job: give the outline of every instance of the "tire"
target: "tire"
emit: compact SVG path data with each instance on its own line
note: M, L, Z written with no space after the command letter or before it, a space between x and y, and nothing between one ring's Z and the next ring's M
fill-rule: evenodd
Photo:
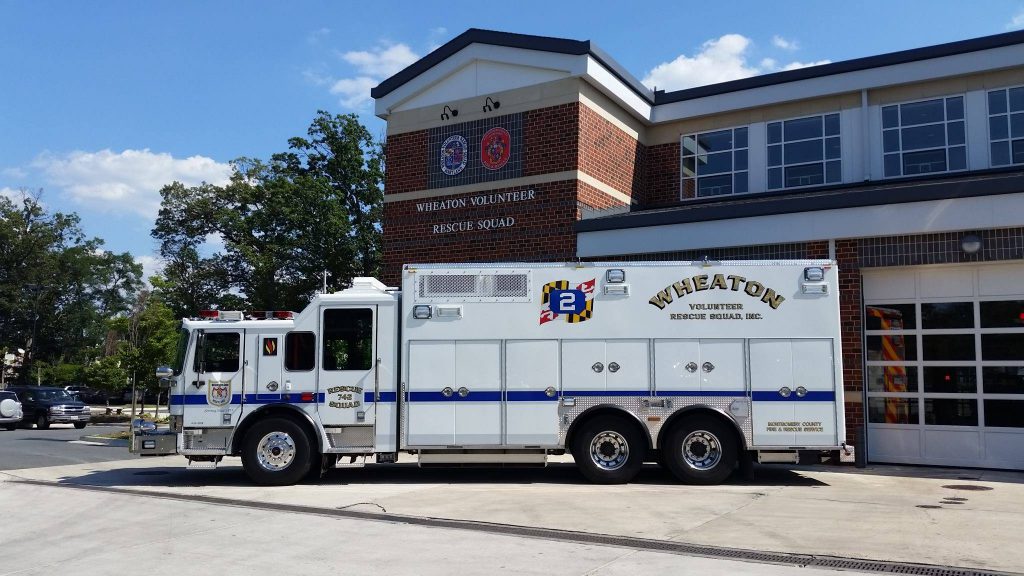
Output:
M4 428L9 431L13 431L17 429L18 425L19 424L6 424L5 423Z
M73 424L76 429L84 429L87 425L87 423L83 422L77 422Z
M301 426L291 419L275 417L258 422L251 427L246 434L243 442L242 459L244 470L254 483L266 486L292 485L301 480L309 471L313 460L310 440Z
M626 483L633 479L639 471L643 463L647 446L637 426L623 417L615 416L599 416L585 423L575 437L572 454L578 468L589 481L599 484L617 484Z
M36 421L36 425L37 429L42 430L50 429L50 422L46 414L38 414Z
M703 485L718 484L727 479L736 467L738 455L738 451L735 431L718 419L708 416L695 416L684 419L676 424L669 433L663 448L663 457L665 465L676 478L685 483Z

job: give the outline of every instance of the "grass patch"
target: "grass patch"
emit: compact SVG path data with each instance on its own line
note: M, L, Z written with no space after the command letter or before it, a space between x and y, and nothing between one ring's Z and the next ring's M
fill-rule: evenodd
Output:
M120 431L116 432L94 435L97 437L109 439L126 440L130 439L131 435L130 431Z

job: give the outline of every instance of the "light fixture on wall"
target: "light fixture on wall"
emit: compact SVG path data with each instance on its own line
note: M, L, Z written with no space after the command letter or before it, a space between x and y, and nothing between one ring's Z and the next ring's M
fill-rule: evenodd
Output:
M964 236L961 241L961 249L967 254L974 254L980 251L983 245L981 237L972 233Z
M492 100L489 96L485 99L485 103L482 108L484 113L500 108L500 101Z
M449 107L451 106L445 105L442 111L441 118L443 120L448 120L452 117L458 117L458 110ZM450 111L450 116L448 114Z

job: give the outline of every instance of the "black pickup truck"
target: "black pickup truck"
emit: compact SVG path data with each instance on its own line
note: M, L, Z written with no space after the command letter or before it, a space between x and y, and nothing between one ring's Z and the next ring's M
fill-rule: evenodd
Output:
M16 393L22 404L23 417L22 425L29 427L34 423L40 430L47 429L53 423L73 423L76 428L85 428L90 419L90 410L88 406L75 398L64 389L53 387L45 387L28 386L24 387L12 387L8 389Z

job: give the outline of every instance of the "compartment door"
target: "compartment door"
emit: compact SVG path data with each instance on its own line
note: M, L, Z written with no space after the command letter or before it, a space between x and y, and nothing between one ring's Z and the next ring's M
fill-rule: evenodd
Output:
M607 390L614 395L635 396L647 396L650 392L650 373L649 340L608 340L606 344L606 374Z
M701 383L700 360L700 344L698 340L656 340L654 344L655 368L655 380L656 394L660 396L693 395L700 391Z
M783 447L795 446L796 439L795 428L797 424L795 413L795 402L791 401L793 385L793 352L790 340L758 339L749 342L750 356L753 439L754 447L770 446Z
M506 429L505 444L513 446L553 446L557 445L558 429L559 349L557 340L542 340L538 341L506 341L505 368L506 373L505 411Z
M562 371L562 390L564 396L600 396L606 393L606 370L605 341L571 340L564 340L561 347L562 353L561 361Z
M409 345L408 375L406 405L406 445L410 447L427 446L453 446L455 439L455 406L452 398L455 394L455 341L411 341Z
M700 376L700 391L711 395L746 396L745 367L743 340L739 339L707 339L700 341L700 355L699 368L697 372Z
M771 340L750 340L750 358L753 412L753 433L755 446L824 447L836 445L836 405L833 344L829 339Z
M501 341L457 341L455 345L455 391L452 397L454 401L455 423L454 446L494 446L501 443Z

